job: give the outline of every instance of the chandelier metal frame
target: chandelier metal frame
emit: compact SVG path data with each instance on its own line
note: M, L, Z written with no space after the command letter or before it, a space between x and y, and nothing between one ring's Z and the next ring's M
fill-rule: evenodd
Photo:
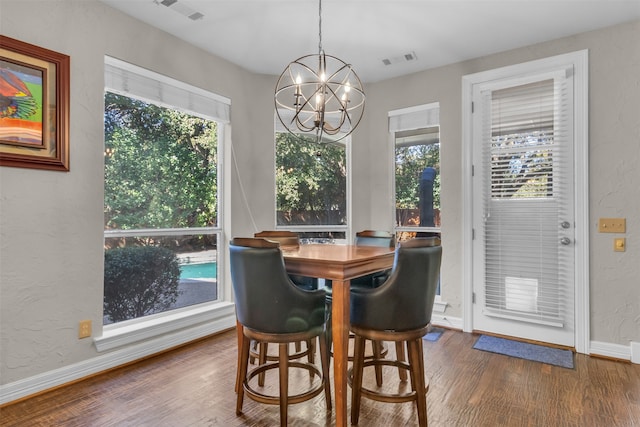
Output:
M365 95L361 81L351 66L335 56L326 55L322 47L322 0L319 0L319 39L318 54L306 55L295 60L288 65L278 79L274 96L276 113L280 122L292 135L313 135L316 143L336 142L350 135L360 122L364 113Z

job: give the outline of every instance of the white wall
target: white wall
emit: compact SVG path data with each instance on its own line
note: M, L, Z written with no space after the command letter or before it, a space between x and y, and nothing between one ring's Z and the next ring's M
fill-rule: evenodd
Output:
M77 340L78 320L92 319L96 336L101 334L103 265L103 60L105 54L145 67L232 99L232 139L247 203L231 161L230 182L230 236L245 235L274 226L273 145L273 90L277 77L252 74L109 8L94 0L0 0L0 27L4 35L69 55L71 59L70 173L0 167L0 389L66 367L89 363L100 356L90 340ZM628 346L629 340L640 341L640 271L638 239L640 202L639 129L640 22L616 27L370 85L367 90L367 110L362 125L353 135L354 181L354 228L390 228L391 197L389 167L381 153L387 153L387 111L437 101L441 105L443 234L445 255L443 263L444 297L451 305L448 314L459 317L462 312L460 258L461 202L461 75L585 48L590 49L591 97L591 240L591 307L592 339ZM612 253L610 236L596 233L595 221L600 216L627 216L627 253Z

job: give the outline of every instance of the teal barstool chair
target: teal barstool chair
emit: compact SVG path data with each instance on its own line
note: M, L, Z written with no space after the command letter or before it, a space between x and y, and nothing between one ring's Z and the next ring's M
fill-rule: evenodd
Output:
M425 380L422 339L429 329L440 270L442 249L437 238L416 238L398 244L391 274L383 284L375 288L356 288L351 294L350 320L351 330L355 334L354 363L349 377L352 388L351 419L353 425L358 423L362 396L382 402L398 402L415 401L417 407L419 426L427 426L426 394L428 387ZM385 365L396 367L409 373L411 381L411 392L403 394L386 393L379 389L375 390L364 388L362 384L363 368L371 366L380 368ZM408 360L383 358L364 359L364 340L392 341L408 348Z

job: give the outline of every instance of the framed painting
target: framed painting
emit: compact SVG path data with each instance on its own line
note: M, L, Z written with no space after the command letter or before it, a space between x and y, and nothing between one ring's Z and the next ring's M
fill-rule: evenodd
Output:
M6 166L65 171L69 171L69 95L70 61L69 56L0 35L0 166Z

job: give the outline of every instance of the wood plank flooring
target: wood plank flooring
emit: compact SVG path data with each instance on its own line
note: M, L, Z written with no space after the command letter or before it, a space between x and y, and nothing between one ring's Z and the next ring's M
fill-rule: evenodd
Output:
M576 368L572 370L471 349L478 335L447 330L437 342L424 342L427 378L430 384L427 400L430 427L483 426L607 426L640 426L640 366L576 354ZM143 361L0 408L0 426L171 426L273 426L279 424L278 407L245 400L243 416L236 416L234 386L236 363L235 331L228 331ZM411 403L389 404L363 399L359 426L396 426L417 424L417 414ZM335 424L331 414L326 412L322 394L311 401L289 406L289 426L329 426ZM385 371L385 387L401 389L407 385L400 382L396 371Z

